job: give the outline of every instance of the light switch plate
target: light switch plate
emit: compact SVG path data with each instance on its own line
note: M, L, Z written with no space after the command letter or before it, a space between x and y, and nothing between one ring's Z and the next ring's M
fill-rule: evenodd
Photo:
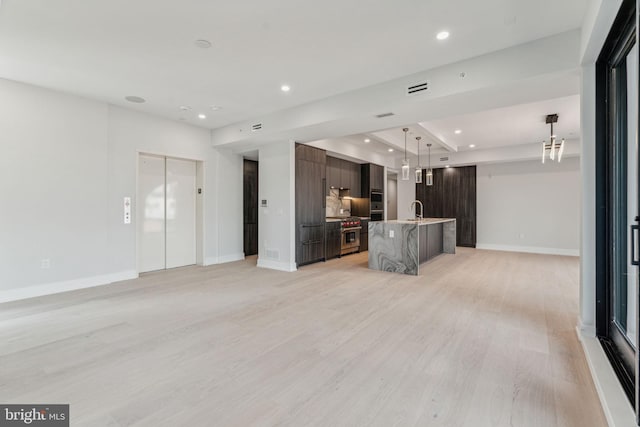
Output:
M124 224L130 224L131 222L131 198L129 197L124 197L123 203L124 211Z
M389 236L390 238L394 238L394 230L389 230Z

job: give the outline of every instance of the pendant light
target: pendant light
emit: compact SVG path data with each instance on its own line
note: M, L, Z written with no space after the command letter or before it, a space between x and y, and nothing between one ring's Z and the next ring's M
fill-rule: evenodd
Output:
M432 144L428 143L427 145L428 149L428 168L426 174L426 180L425 184L428 186L432 186L433 184L433 172L431 168L430 156L430 152Z
M417 135L416 139L417 143L417 149L418 163L415 169L415 182L418 184L422 183L422 169L420 165L420 143L421 137Z
M565 145L565 140L563 137L560 144L556 144L556 136L554 133L554 123L558 122L558 114L549 114L546 118L546 124L550 124L550 141L547 145L546 141L543 141L542 146L542 163L545 163L546 152L549 151L549 159L553 161L556 160L556 152L557 154L557 160L560 164L564 151Z
M404 159L402 162L402 169L401 167L402 175L402 180L409 180L409 168L410 170L409 162L407 158L407 153L406 149L407 143L407 133L409 129L407 128L403 128L404 136L404 141L405 145L404 152Z

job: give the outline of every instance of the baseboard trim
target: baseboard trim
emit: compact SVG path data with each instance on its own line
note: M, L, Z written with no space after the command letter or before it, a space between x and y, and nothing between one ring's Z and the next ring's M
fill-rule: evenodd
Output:
M582 320L579 316L578 318L578 334L585 337L594 338L596 337L596 330L595 326L591 325L587 325L583 324Z
M245 258L244 252L240 253L225 255L218 257L209 257L204 260L203 266L207 266L237 261L244 260Z
M276 270L288 272L293 272L297 270L295 264L290 264L286 262L277 261L271 260L266 260L259 257L257 261L257 267L264 268Z
M31 286L0 291L0 303L3 303L20 300L43 296L66 292L82 289L106 285L117 282L134 279L138 278L138 273L134 270L129 270L121 272L104 275L83 278Z
M589 336L582 332L580 327L576 327L576 333L582 345L593 381L607 420L609 427L623 427L635 425L635 415L632 407L628 400L626 395L600 343L596 337Z
M579 249L566 249L554 248L536 247L516 246L492 244L476 243L476 249L491 250L513 252L531 253L552 255L573 256L579 256Z

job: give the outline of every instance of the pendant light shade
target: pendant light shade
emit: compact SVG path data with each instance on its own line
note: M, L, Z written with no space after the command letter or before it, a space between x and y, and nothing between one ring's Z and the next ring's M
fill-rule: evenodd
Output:
M430 159L430 153L431 145L433 145L429 143L428 145L427 143L428 151L428 168L425 177L425 182L426 186L432 186L433 184L433 172L431 168Z
M403 128L404 136L405 147L404 150L404 158L402 164L401 170L402 174L402 180L409 180L410 170L409 162L406 155L407 137L408 128Z
M420 165L420 142L421 138L419 135L417 138L416 136L417 146L418 164L415 169L415 182L418 184L422 183L422 169Z

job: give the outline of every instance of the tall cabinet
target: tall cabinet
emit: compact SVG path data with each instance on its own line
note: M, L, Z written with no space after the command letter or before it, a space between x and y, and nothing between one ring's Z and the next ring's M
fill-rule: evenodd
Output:
M295 154L295 191L296 197L295 201L296 231L296 262L299 266L325 260L325 226L326 204L326 151L317 148L296 143Z
M433 186L426 186L425 170L423 170L423 183L416 185L416 198L424 204L424 217L433 217L456 218L456 234L457 246L476 247L476 166L466 166L433 170Z
M384 219L384 213L385 209L384 202L384 188L385 174L383 166L372 164L362 164L361 169L361 201L356 202L355 206L360 216L367 216L371 218L371 221L380 221Z

